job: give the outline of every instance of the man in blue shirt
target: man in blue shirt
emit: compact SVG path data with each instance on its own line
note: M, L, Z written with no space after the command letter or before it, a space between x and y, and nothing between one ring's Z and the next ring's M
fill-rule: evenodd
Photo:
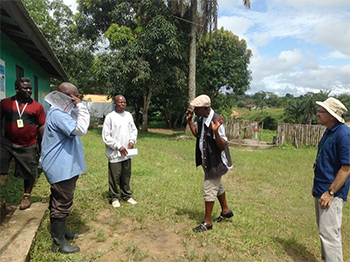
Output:
M338 100L334 98L329 98L323 102L316 102L320 107L317 114L319 124L324 124L327 128L322 138L319 143L317 155L314 167L314 184L312 193L315 199L315 204L316 220L319 230L322 252L322 260L332 262L343 261L341 233L342 214L343 204L347 199L349 189L350 159L350 129L346 125L342 115L347 112L346 107Z
M60 108L52 106L49 110L47 115L42 143L42 167L46 177L51 186L51 191L49 209L50 209L51 233L53 240L52 251L64 253L72 253L80 251L79 247L70 245L65 239L73 239L79 236L66 230L65 223L66 219L72 210L75 187L78 178L86 169L83 147L80 137L86 134L90 123L90 116L88 111L79 98L79 94L77 88L70 83L64 82L58 86L57 90L71 97L74 104L73 109L69 113Z

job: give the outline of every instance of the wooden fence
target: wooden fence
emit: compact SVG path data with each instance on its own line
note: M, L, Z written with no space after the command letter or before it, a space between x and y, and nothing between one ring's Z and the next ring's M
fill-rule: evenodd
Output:
M252 139L253 137L253 123L256 121L238 120L229 120L225 122L225 129L226 135L229 141L233 141L239 145L237 146L241 146L242 142L242 139Z
M297 148L302 145L308 145L317 146L323 134L327 127L320 125L309 125L293 124L279 123L278 125L276 137L276 145L279 146L285 142L289 142L293 144Z
M325 126L319 125L307 125L295 124L279 123L277 129L275 142L276 146L280 146L285 142L291 143L297 148L303 145L308 145L317 146L326 128ZM254 121L236 120L229 120L225 122L226 128L226 135L229 141L233 142L237 145L241 147L243 139L252 139L254 134L253 130L253 125ZM261 122L261 126L259 128L259 132L263 132L263 122Z

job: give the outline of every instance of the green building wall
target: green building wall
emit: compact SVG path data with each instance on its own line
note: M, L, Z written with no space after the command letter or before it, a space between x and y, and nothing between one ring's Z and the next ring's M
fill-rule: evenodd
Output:
M0 32L0 59L5 62L5 94L6 98L10 97L16 94L15 90L16 72L16 66L23 68L24 73L24 77L27 77L31 79L33 89L32 98L35 99L44 106L45 112L49 108L49 104L44 101L44 97L50 92L50 76L35 62L15 44L10 40L7 36ZM38 90L35 90L34 79L36 75L38 82ZM37 100L35 95L37 91Z

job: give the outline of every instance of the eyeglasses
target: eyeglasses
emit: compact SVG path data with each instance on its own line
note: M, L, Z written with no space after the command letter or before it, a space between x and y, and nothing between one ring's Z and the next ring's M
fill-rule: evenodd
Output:
M319 110L316 112L321 113L329 113L327 111Z

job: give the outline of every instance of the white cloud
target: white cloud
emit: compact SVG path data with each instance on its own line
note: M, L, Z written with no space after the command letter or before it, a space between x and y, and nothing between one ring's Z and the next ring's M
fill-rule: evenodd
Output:
M350 60L350 55L346 55L343 53L337 50L336 50L334 51L333 51L325 55L325 56L322 58L327 60L334 59L345 59Z
M333 49L337 49L340 52L346 55L350 55L350 20L336 20L334 21L330 21L326 23L316 25L314 30L315 36L314 41L317 43L322 43L328 46Z
M252 37L253 43L255 45L259 47L262 47L266 45L271 39L271 34L267 32L268 33L257 34Z
M303 58L303 56L301 50L294 49L293 51L282 51L278 57L277 63L280 70L286 70L298 65L302 62Z
M231 9L235 7L243 7L243 3L242 0L218 0L219 6L219 12L222 12L224 10ZM251 1L251 6L253 3L253 1Z
M302 71L303 72L295 72L293 73L289 72L276 74L272 76L264 78L262 82L265 86L265 89L269 91L274 92L279 95L286 95L281 92L286 92L285 88L288 88L288 93L292 93L296 96L303 94L307 92L318 92L321 90L327 90L332 91L332 95L338 95L344 93L349 93L350 88L349 77L348 73L350 69L350 65L349 65L339 68L326 67Z
M253 78L254 82L259 82L266 78L273 78L277 75L281 74L283 72L287 72L291 73L295 72L294 67L300 64L303 60L303 55L300 50L296 49L292 51L285 51L281 52L277 58L257 55L252 57L251 66L250 64L250 69L253 73Z
M270 0L270 2L275 2L276 4L288 6L302 9L303 8L310 8L315 9L319 8L324 9L324 8L329 9L335 9L350 5L348 0L307 0L309 1L301 0Z
M283 96L287 93L293 94L295 96L303 95L308 92L313 92L317 93L321 90L331 90L333 95L337 95L350 92L350 64L338 67L327 66L321 67L314 61L315 55L309 52L304 55L302 54L301 50L295 50L291 51L282 51L277 58L259 55L252 58L252 62L249 68L253 71L253 79L250 90L246 93L252 94L262 90L275 93L276 95Z
M263 90L273 92L278 95L283 95L290 93L296 96L302 95L308 92L317 92L321 90L332 90L333 95L350 91L350 9L349 0L273 0L265 1L261 0L251 1L251 10L244 10L241 1L234 1L234 5L229 3L232 1L219 0L219 13L223 5L225 16L223 20L219 15L219 26L231 31L247 41L248 47L254 53L249 68L252 72L251 88L247 93L252 93Z
M246 18L242 17L231 16L231 17L224 16L219 18L219 28L224 27L225 30L229 30L230 31L241 38L243 38L245 33L249 30L248 29L254 25L254 22Z

